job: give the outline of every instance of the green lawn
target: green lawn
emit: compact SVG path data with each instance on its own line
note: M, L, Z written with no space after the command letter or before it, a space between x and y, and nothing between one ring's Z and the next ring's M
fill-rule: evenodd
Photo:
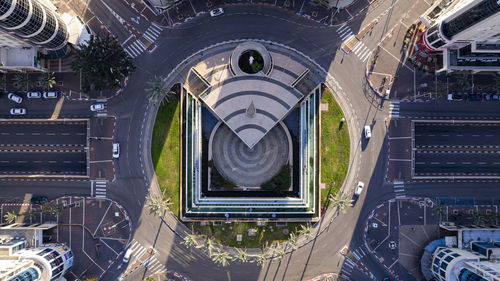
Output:
M205 235L208 237L213 237L217 243L233 247L250 248L261 248L265 246L267 241L269 246L279 241L286 241L292 232L296 234L301 229L300 225L303 223L289 223L285 226L276 226L276 223L268 223L264 226L257 226L256 223L244 222L237 223L233 223L229 224L223 223L219 226L209 225L201 226L200 223L192 223L187 225L194 230L194 233ZM248 236L248 229L252 228L256 229L257 231L255 236ZM242 234L242 242L240 243L236 241L236 234ZM289 233L284 235L283 229L287 229Z
M161 190L164 194L166 199L170 197L173 204L169 206L172 212L179 217L179 193L180 187L179 176L180 154L180 120L179 103L177 99L173 99L159 108L154 127L152 139L152 146L151 150L153 163Z
M346 176L349 164L350 146L349 134L347 124L340 126L342 117L344 118L343 112L330 91L328 89L323 92L321 103L328 103L328 111L321 111L321 140L322 144L321 151L321 181L327 184L327 188L321 191L322 205L324 205L329 193L336 194L339 188L342 186ZM331 182L335 180L335 185L330 189Z

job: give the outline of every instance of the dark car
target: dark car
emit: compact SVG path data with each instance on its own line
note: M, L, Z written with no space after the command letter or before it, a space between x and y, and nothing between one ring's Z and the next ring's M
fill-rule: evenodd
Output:
M42 204L48 202L48 198L44 196L36 196L31 198L31 203L34 204Z
M482 101L483 97L483 95L479 94L469 94L468 97L469 101Z

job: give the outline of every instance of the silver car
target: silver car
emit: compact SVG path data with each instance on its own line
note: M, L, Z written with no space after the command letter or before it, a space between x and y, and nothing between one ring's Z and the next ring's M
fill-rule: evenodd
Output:
M26 113L26 109L24 108L11 108L10 113L12 115L25 115Z

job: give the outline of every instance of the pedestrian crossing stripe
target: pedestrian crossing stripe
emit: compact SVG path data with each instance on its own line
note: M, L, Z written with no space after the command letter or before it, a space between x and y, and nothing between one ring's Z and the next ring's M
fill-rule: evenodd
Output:
M399 111L400 107L399 106L399 101L395 101L391 100L390 109L390 116L395 118L399 118Z

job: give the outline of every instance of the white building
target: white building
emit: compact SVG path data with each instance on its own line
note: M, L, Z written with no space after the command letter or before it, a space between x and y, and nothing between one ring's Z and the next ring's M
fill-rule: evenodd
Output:
M65 280L63 276L73 264L73 253L67 246L56 244L49 244L34 248L26 248L26 240L16 239L11 237L7 239L3 238L0 242L0 281L46 281Z
M426 25L427 29L422 38L422 42L426 49L430 51L437 51L442 52L443 58L443 67L438 71L470 71L474 72L485 71L500 71L500 0L443 0L437 2L427 10L421 18L421 21Z

